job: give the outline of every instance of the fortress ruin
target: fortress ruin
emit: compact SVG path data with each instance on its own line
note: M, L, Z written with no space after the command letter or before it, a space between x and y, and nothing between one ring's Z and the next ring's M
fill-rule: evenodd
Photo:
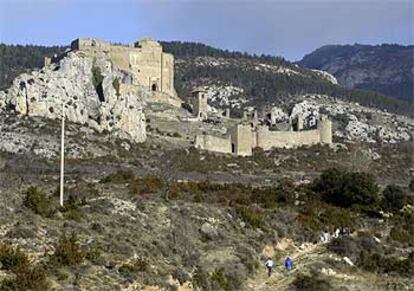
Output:
M152 93L152 98L159 101L169 103L173 105L180 106L182 102L177 96L174 86L174 58L172 54L163 52L162 47L159 42L146 38L131 45L127 45L113 44L92 38L81 38L74 40L71 44L71 51L82 51L89 56L99 57L104 55L119 69L130 72L133 77L133 81L129 84L120 84L120 89L122 92L129 91L135 92L138 90L137 85L147 89L147 91Z

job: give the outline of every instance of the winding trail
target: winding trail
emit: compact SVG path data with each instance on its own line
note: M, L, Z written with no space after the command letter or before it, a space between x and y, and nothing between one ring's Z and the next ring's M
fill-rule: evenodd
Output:
M258 273L252 278L247 281L245 289L247 291L258 291L291 290L290 285L294 279L294 274L300 270L304 269L310 264L318 260L325 250L325 246L321 244L310 244L303 248L299 247L293 252L282 251L283 256L282 259L276 262L272 275L268 277L264 267L258 271ZM288 254L294 261L294 268L290 275L287 274L284 267L284 259Z

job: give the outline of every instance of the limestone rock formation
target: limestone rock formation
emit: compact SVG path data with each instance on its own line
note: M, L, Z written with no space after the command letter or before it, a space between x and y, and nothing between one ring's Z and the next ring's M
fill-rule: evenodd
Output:
M70 52L57 63L50 64L40 70L22 74L17 77L7 92L0 92L0 109L11 111L30 116L40 116L53 119L61 118L63 105L67 120L76 123L88 125L100 132L106 130L121 138L127 138L137 142L143 142L146 138L145 121L142 97L127 90L120 90L120 84L129 82L132 77L127 73L112 66L111 62L104 58L89 57L80 53Z
M392 114L383 111L362 106L356 103L345 102L334 98L322 95L307 95L306 99L294 105L291 111L291 117L301 116L306 121L312 116L318 116L321 111L332 117L336 124L335 129L335 135L350 141L360 141L373 143L377 142L388 143L395 143L408 141L413 139L414 125L413 119L405 116Z

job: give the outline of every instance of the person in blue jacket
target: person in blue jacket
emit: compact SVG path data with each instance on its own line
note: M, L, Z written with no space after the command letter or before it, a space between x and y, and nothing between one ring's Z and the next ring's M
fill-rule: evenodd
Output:
M293 260L288 256L285 260L285 267L288 274L290 274L291 271L293 267Z

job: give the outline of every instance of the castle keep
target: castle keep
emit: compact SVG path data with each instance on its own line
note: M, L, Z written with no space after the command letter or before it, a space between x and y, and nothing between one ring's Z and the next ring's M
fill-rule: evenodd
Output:
M150 39L144 39L131 45L117 45L91 38L81 38L74 40L71 44L71 51L82 51L91 56L97 56L103 53L108 55L112 63L120 69L131 72L138 83L148 89L149 91L163 93L172 96L177 96L176 92L174 88L174 59L173 55L163 52L162 47L158 42Z

